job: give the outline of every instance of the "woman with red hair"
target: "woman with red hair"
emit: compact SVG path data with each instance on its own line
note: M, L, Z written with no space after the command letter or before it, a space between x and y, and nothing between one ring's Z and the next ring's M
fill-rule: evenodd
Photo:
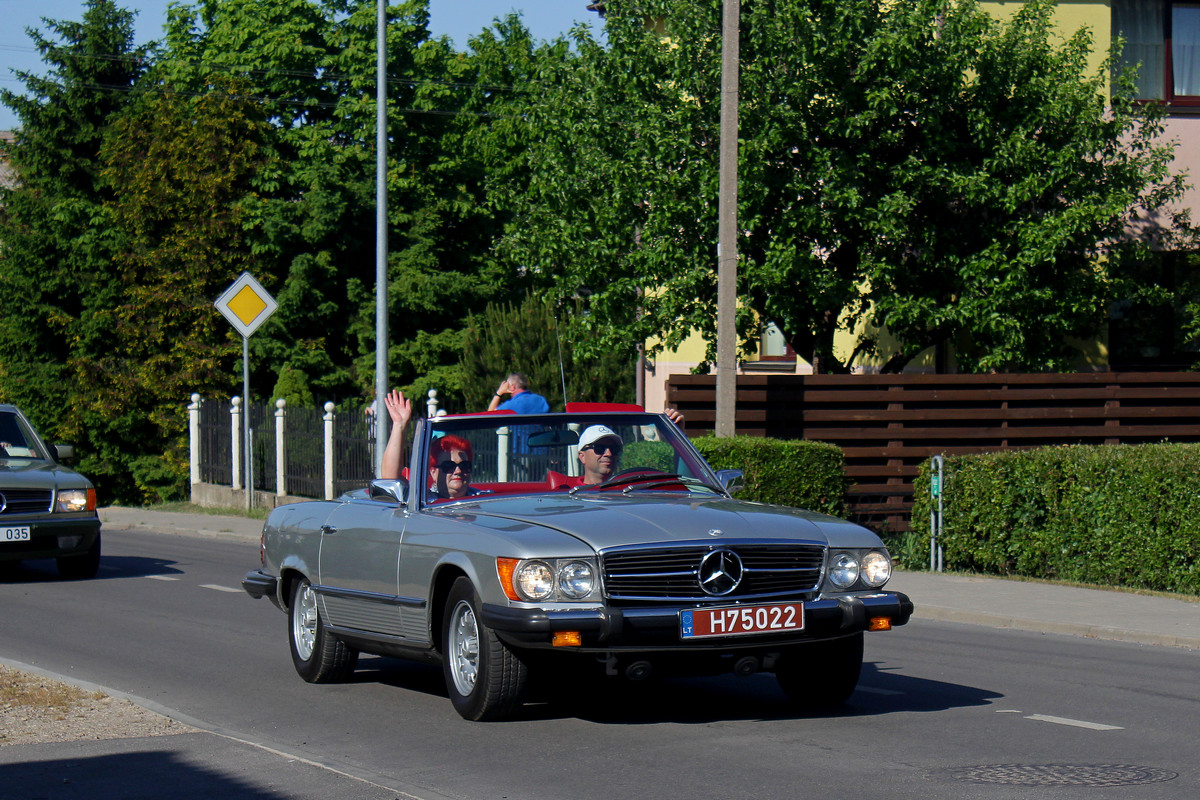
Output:
M430 500L453 499L480 494L481 492L469 486L469 482L472 468L473 448L470 442L458 436L449 434L433 440L430 446L430 477L432 485L430 492Z

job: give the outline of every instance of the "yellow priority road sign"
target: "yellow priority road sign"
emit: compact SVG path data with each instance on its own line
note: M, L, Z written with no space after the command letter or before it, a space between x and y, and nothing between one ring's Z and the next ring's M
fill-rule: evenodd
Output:
M248 337L276 311L278 305L272 296L247 272L243 272L239 277L215 302L216 308L244 337Z

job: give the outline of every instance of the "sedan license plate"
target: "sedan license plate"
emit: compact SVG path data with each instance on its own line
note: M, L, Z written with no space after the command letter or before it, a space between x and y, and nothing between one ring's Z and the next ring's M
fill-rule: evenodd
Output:
M30 538L30 527L26 526L14 526L10 527L4 527L0 528L0 542L28 541Z
M802 603L790 603L750 606L740 606L717 608L691 609L680 612L681 637L687 639L801 631L804 627L804 608Z

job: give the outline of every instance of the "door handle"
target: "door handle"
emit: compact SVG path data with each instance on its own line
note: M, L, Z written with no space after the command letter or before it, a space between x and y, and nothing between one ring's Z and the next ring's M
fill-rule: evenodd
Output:
M331 525L323 524L320 528L321 534L332 534L337 532L337 528Z

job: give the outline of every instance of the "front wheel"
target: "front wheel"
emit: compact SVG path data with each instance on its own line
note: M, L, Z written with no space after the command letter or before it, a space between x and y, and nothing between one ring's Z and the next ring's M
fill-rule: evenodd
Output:
M97 533L95 540L88 550L81 555L65 556L56 558L56 566L61 578L69 580L84 580L92 578L97 574L101 557L101 535Z
M862 666L864 633L860 632L853 635L833 640L808 644L791 648L781 658L776 670L776 677L781 687L792 703L804 710L825 711L836 709L846 702L857 686Z
M306 681L312 683L326 683L344 681L355 669L358 653L329 633L319 611L317 593L306 578L301 578L293 584L289 609L289 639L292 658L297 673Z
M447 692L456 710L463 718L475 721L501 719L511 716L522 704L528 684L528 666L480 620L481 602L470 581L463 576L454 583L446 600L442 641L443 669Z

